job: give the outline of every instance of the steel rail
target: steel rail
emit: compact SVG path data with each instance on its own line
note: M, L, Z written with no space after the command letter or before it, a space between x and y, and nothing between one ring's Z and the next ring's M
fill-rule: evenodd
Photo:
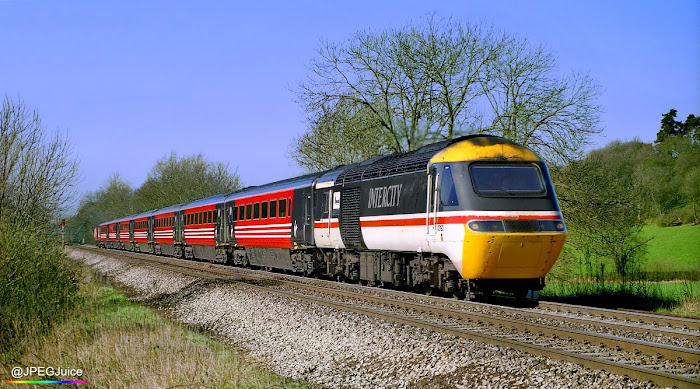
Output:
M643 323L649 323L660 326L686 328L691 330L700 331L700 319L685 317L662 315L626 310L620 310L579 306L567 304L540 301L539 308L552 310L556 312L561 312L594 316L618 320L622 319L630 321L635 321Z

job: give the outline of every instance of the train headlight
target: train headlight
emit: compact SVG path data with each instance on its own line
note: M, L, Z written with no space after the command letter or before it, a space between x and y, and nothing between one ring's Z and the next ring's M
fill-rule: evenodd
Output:
M539 232L561 232L565 231L565 226L562 220L538 220Z
M472 221L468 223L468 227L475 232L504 232L505 230L503 222L499 220L492 220L494 221L486 220L480 220L476 221Z

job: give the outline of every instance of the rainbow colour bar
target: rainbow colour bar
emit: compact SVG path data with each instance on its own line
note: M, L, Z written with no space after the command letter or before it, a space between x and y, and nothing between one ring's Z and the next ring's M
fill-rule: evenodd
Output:
M66 380L17 380L19 381L6 380L5 383L8 384L87 384L89 381L80 380L76 381Z

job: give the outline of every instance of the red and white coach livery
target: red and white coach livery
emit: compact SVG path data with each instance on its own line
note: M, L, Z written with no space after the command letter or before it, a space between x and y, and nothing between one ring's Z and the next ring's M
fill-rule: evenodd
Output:
M152 212L152 216L137 215L99 225L96 234L110 248L138 249L142 243L144 219L149 251L223 263L279 269L310 275L321 275L365 283L438 290L462 295L468 290L488 293L498 290L532 298L544 285L543 281L559 255L566 238L566 230L545 162L525 147L498 137L477 135L431 144L413 152L389 155L327 171L242 190ZM130 226L132 234L119 233L122 242L127 237L140 245L122 246L108 244L117 225Z

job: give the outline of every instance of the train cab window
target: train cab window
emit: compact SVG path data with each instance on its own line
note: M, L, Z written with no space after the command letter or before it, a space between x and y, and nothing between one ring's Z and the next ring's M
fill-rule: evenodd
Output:
M442 174L440 178L440 206L458 206L459 204L456 189L453 178L452 171L451 167L448 165L444 166Z
M268 202L262 202L261 205L261 219L266 219L268 216Z
M239 208L239 212L238 219L241 220L245 220L245 209L244 205L240 205Z
M286 215L286 199L280 199L279 202L279 211L278 213L279 217L285 217Z
M252 204L246 204L246 220L251 220L252 218Z
M269 206L269 217L272 218L276 218L277 214L277 200L271 200Z
M260 217L260 203L255 203L253 206L253 219L259 219Z
M543 182L540 170L536 165L505 165L473 164L469 169L475 191L480 195L485 196L498 196L502 197L515 196L531 197L544 195L546 191Z

